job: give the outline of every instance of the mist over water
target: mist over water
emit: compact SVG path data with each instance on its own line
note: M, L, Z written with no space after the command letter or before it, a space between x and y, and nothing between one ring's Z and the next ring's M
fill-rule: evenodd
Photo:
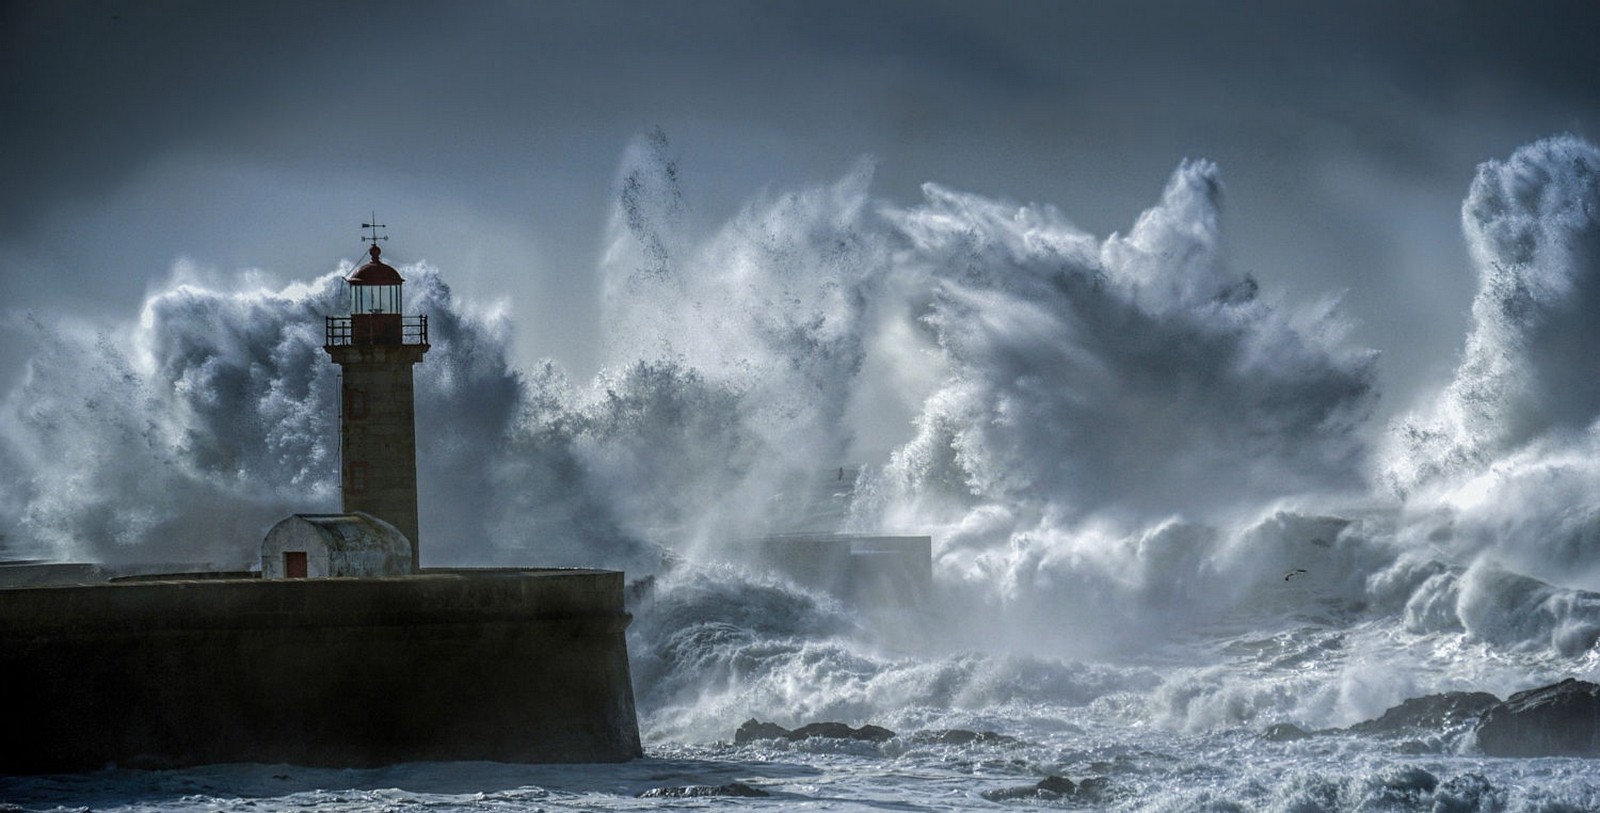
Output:
M433 266L402 263L411 311L429 314L432 348L416 371L423 564L601 565L659 578L629 633L647 741L716 741L750 715L789 725L829 718L910 728L1011 726L1040 741L1080 733L1101 749L1106 724L1205 736L1287 720L1310 728L1352 724L1416 695L1461 688L1506 693L1563 676L1599 676L1600 380L1589 369L1600 325L1600 149L1572 136L1543 140L1479 167L1461 211L1479 288L1456 379L1421 411L1374 427L1376 352L1352 344L1336 299L1291 303L1228 262L1222 172L1206 160L1185 160L1126 234L1089 235L1053 206L1011 203L929 184L910 204L875 198L869 161L828 185L756 195L728 223L700 228L665 135L643 136L624 154L602 260L607 366L592 381L574 381L554 362L518 371L506 359L513 316L457 300ZM321 352L321 315L337 312L341 269L279 290L171 280L122 325L96 329L33 314L38 351L0 417L0 507L12 552L53 558L249 565L264 529L287 512L337 508L337 370ZM736 563L740 542L793 529L933 536L935 600L879 618ZM820 505L818 483L849 463L855 482L848 505Z

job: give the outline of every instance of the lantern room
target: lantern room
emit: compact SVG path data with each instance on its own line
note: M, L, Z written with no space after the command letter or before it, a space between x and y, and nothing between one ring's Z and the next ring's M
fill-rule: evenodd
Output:
M349 296L349 314L345 316L328 316L325 346L417 345L427 347L427 319L425 315L404 316L402 312L402 288L404 280L396 269L381 261L381 251L376 242L380 237L372 237L373 243L368 250L370 260L358 268L346 278Z
M401 310L401 290L404 280L395 269L380 260L381 251L376 244L369 248L370 261L357 269L347 280L350 287L350 311L351 315L364 314L399 314Z
M403 331L401 310L403 278L393 267L381 261L379 247L374 243L369 249L370 259L347 278L350 297L350 320L351 342L358 344L403 344Z

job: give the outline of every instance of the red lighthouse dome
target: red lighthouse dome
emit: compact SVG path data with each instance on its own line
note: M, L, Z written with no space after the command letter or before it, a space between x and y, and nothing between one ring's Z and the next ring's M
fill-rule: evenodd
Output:
M352 285L364 286L369 285L399 285L405 281L393 267L380 261L381 249L375 244L369 248L370 260L358 268L346 279Z

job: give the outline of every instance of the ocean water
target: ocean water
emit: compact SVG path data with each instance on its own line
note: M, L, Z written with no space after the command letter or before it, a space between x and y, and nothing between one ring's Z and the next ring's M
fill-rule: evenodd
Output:
M1567 678L1600 679L1600 399L1590 361L1600 328L1600 149L1571 136L1545 139L1483 164L1466 187L1461 222L1480 287L1454 379L1414 409L1381 412L1375 351L1352 345L1337 301L1290 302L1227 263L1221 170L1203 160L1181 163L1157 201L1124 234L1087 235L1061 212L928 185L914 205L876 199L867 163L830 185L758 196L726 224L698 224L664 136L651 134L624 155L601 274L608 334L607 367L579 382L552 362L520 370L507 359L509 313L454 298L438 268L406 265L410 310L430 314L434 345L418 374L424 564L604 565L655 578L627 634L647 758L618 766L412 764L360 771L252 764L0 779L0 802L24 810L579 810L778 807L826 810L1051 808L1144 811L1600 811L1600 771L1592 760L1485 758L1464 723L1363 734L1344 730L1408 699L1459 690L1506 694ZM338 302L338 272L280 288L177 269L123 325L89 327L41 317L36 358L0 407L0 516L12 553L72 560L246 564L265 527L286 513L335 507L336 369L320 356L320 317ZM792 530L931 535L934 580L924 596L850 603L747 564L747 540ZM767 740L735 745L733 731L750 718L790 727L825 720L892 729L888 742ZM992 798L1056 775L1095 790L1056 798ZM739 783L768 796L640 797L651 789ZM1261 736L1278 723L1320 733L1288 742Z
M718 569L665 589L642 613L632 640L647 756L619 765L515 765L473 762L405 764L373 769L318 769L287 765L228 765L157 771L117 769L61 776L0 778L0 795L12 809L123 811L461 810L635 810L663 808L859 810L1072 809L1144 811L1590 811L1600 809L1600 772L1591 759L1495 759L1477 754L1466 727L1425 727L1372 736L1335 731L1285 743L1259 736L1271 722L1292 722L1309 729L1345 725L1367 718L1398 698L1464 686L1511 686L1594 669L1594 653L1569 660L1544 654L1507 655L1455 635L1406 632L1386 616L1331 608L1319 617L1232 619L1215 628L1158 642L1137 655L1100 658L1050 657L973 649L935 653L912 644L888 645L856 615L828 599L769 580L744 580L732 569ZM735 745L732 730L749 715L793 726L818 719L880 724L898 733L889 742L768 740ZM1051 776L1105 780L1097 796L992 801L983 794L1032 785ZM651 789L736 783L765 791L767 797L640 798ZM943 743L939 735L951 729L994 732L1010 739ZM761 620L740 619L729 598L766 608Z

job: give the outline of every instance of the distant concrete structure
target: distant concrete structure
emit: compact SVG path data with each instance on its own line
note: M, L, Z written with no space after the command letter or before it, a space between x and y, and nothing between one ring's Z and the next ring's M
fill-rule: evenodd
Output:
M341 431L341 487L343 511L348 514L364 511L393 525L410 541L413 572L420 568L413 371L429 348L426 315L402 316L402 276L383 261L374 236L369 260L347 278L350 296L348 315L325 317L325 349L342 370L340 423Z
M411 542L391 524L364 512L349 514L295 514L279 522L268 532L261 546L261 576L267 579L341 577L376 577L405 575L415 572Z
M757 540L751 545L758 562L782 573L801 585L829 592L844 599L864 603L915 602L928 594L932 580L931 537L810 533L770 535Z

